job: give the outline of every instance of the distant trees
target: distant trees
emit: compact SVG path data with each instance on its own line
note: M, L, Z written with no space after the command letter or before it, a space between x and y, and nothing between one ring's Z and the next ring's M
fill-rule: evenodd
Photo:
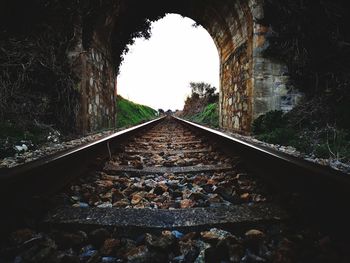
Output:
M165 111L164 110L160 108L159 110L158 108L158 113L159 117L160 115L164 115L165 113Z
M192 99L204 99L208 102L206 103L212 103L217 101L219 95L216 92L216 88L210 84L203 82L190 82L191 94Z
M184 107L182 115L185 116L194 115L200 112L209 104L213 103L218 102L219 96L220 95L216 92L216 88L207 83L203 82L190 82L191 94L186 98Z

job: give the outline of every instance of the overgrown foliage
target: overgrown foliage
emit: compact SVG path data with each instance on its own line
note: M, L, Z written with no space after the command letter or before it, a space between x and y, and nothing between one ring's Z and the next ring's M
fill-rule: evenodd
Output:
M116 126L120 128L120 127L124 127L131 126L138 124L144 121L150 120L154 118L158 115L157 111L147 106L134 103L134 102L127 100L120 96L117 96L116 110L117 114L117 121Z
M190 84L191 94L186 98L184 108L182 114L184 116L193 116L203 111L205 107L209 104L213 103L218 102L219 95L216 92L216 88L207 83L201 82L190 82Z
M219 95L216 91L216 88L207 83L201 82L190 82L191 94L186 98L184 108L182 112L182 116L190 120L204 124L214 127L219 127L219 120L218 103Z
M350 7L347 1L341 0L317 0L313 1L295 0L266 0L265 17L261 22L271 26L272 30L268 36L269 46L265 51L265 55L287 63L293 86L298 89L305 95L303 100L288 114L273 112L268 113L255 121L253 129L260 139L273 143L291 145L302 151L321 157L344 158L350 158L349 138L350 127L350 30L348 26L350 22Z
M350 133L346 130L338 128L328 124L323 127L316 125L315 127L312 122L307 125L298 122L299 114L296 109L288 113L284 113L280 111L272 111L258 117L253 124L253 132L259 140L265 141L270 143L295 147L298 150L316 157L325 158L330 158L348 162L350 159Z
M44 1L36 0L23 2L15 0L5 4L1 3L0 47L0 123L11 123L19 128L24 128L34 120L39 123L51 124L65 131L71 131L74 126L78 95L76 87L76 82L67 58L67 52L70 47L72 38L74 34L72 24L77 8L77 1Z
M309 122L312 118L306 118L303 114L315 118L315 112L320 113L320 126L324 127L328 124L344 129L350 129L350 84L350 26L350 7L346 0L317 0L313 1L295 0L267 0L266 3L264 23L271 25L272 31L269 35L268 40L270 45L264 55L282 60L287 63L293 85L305 94L306 100L299 106L300 118L305 119Z
M219 126L219 116L218 103L216 102L217 103L212 103L207 105L201 112L193 116L190 116L188 119L194 122L200 123L214 128L218 128Z

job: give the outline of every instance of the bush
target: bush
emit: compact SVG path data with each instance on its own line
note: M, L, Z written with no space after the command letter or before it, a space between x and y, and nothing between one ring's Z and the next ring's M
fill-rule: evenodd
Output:
M260 134L268 132L271 132L277 129L282 128L286 126L287 122L283 112L281 111L271 111L261 116L260 116L254 121L252 126L252 130L254 134Z
M192 121L207 125L212 127L217 128L219 127L219 120L218 103L213 103L206 106L203 111L189 118Z
M284 127L285 128L276 128L268 132L263 133L257 136L258 139L269 143L276 144L285 145L291 142L293 142L297 139L295 131L292 130Z
M350 159L350 132L333 125L324 125L323 120L318 120L312 115L306 117L298 111L295 110L284 115L282 111L272 111L258 117L253 123L252 130L257 139L270 143L295 147L299 151L304 153L313 155L320 158ZM300 120L303 120L303 125L300 125ZM295 123L299 120L298 124Z

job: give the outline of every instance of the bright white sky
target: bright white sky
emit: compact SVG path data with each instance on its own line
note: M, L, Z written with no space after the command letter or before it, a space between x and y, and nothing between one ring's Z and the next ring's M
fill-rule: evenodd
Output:
M121 66L118 78L118 94L137 103L147 105L155 109L174 110L178 109L182 111L185 99L190 93L189 82L205 82L219 88L219 61L218 52L214 43L211 37L205 29L201 27L193 28L194 21L188 18L184 18L179 15L174 14L170 14L152 24L152 35L150 39L146 40L142 38L136 39L135 43L130 47L130 51L124 56L124 60Z

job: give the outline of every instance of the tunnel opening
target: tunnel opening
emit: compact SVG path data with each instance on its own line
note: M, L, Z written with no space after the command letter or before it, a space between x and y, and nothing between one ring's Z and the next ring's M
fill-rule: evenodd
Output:
M55 55L66 59L70 82L70 89L74 94L74 101L67 98L70 103L69 112L59 113L59 109L55 109L55 114L65 120L71 118L71 124L67 128L78 134L84 134L106 128L114 128L116 117L115 108L118 82L115 78L118 74L125 49L138 36L150 37L150 24L168 13L175 13L192 19L204 28L211 36L218 50L220 63L220 126L226 130L250 133L252 121L265 112L272 110L283 110L291 108L294 102L288 93L288 70L282 62L278 62L263 56L263 52L268 48L269 44L266 38L271 32L269 25L263 24L264 12L263 2L259 0L248 0L200 1L196 0L186 1L169 1L151 0L144 2L134 0L111 1L96 1L92 0L72 5L65 3L57 4L62 10L62 17L66 17L69 22L69 33L64 38L67 43ZM62 24L68 26L54 15L50 15L49 24L56 25L57 31L62 30L55 24ZM57 9L56 5L43 8L50 14ZM66 100L67 94L59 95L61 100ZM55 95L49 94L54 99Z
M150 106L154 109L170 110L175 111L183 109L185 100L191 91L189 83L194 82L198 83L202 82L207 83L219 90L219 60L218 51L209 33L203 28L196 25L196 22L189 18L183 17L177 14L167 14L165 17L152 23L151 38L147 40L144 38L137 38L134 44L127 47L128 52L124 54L118 76L118 94L135 102Z
M252 9L256 14L259 4L247 1L225 1L221 3L193 1L187 5L183 2L166 4L154 0L154 5L131 2L122 2L119 7L108 13L101 14L102 18L95 21L95 29L91 34L89 46L89 51L97 46L109 52L113 59L115 72L118 72L123 52L128 43L132 42L135 37L140 36L150 37L149 26L151 22L158 19L168 13L176 13L191 18L206 29L211 36L219 52L220 64L220 126L232 130L249 132L253 117L259 114L255 112L256 106L263 105L260 110L268 110L269 105L263 100L273 100L271 91L257 93L254 89L254 56L259 56L258 51L253 52L253 43L258 41L254 38L254 22ZM94 122L94 116L90 114L90 122ZM262 33L256 34L261 38Z

